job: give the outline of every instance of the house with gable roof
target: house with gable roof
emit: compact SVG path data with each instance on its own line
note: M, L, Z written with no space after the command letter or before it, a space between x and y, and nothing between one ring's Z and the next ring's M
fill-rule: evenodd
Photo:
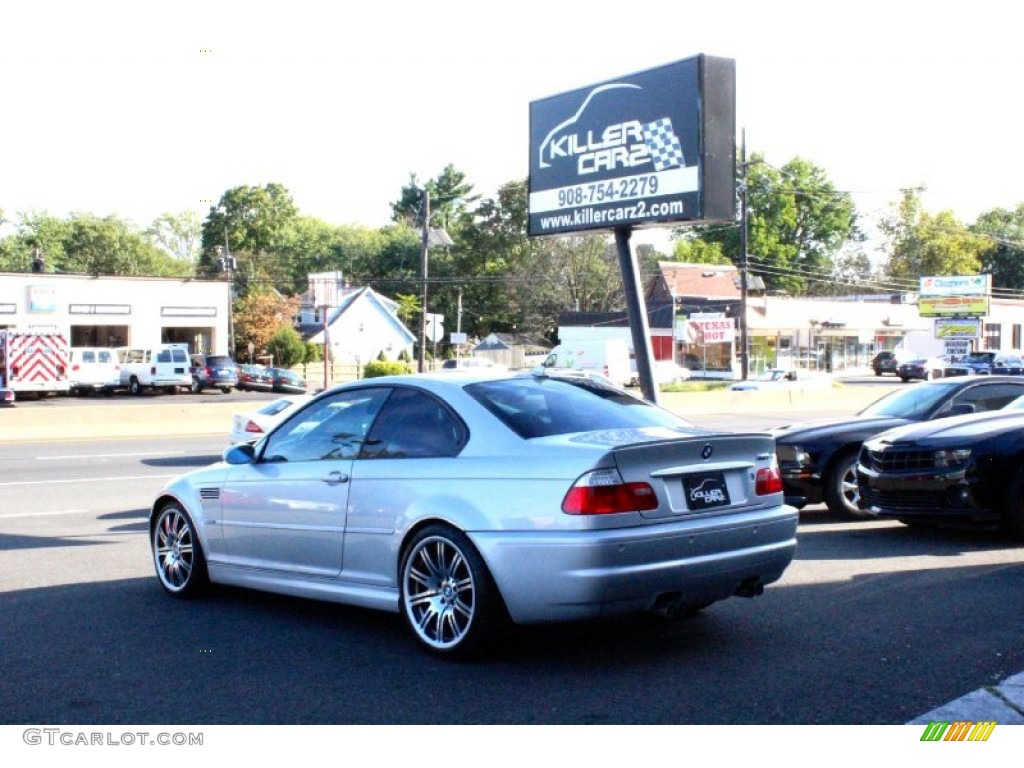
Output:
M417 336L398 318L396 302L366 286L357 288L349 287L340 272L309 274L309 289L301 298L300 313L297 329L305 341L320 345L326 340L333 361L352 364L369 362L378 358L381 354L388 360L398 360L404 351L411 357Z

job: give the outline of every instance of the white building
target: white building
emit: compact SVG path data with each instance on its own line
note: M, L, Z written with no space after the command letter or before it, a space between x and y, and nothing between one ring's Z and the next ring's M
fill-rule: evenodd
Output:
M362 364L376 359L382 354L388 360L398 360L404 350L410 358L417 338L402 322L397 315L398 304L369 287L349 288L344 285L340 273L322 273L309 276L310 290L304 295L299 320L299 331L306 340L323 346L326 337L332 362Z
M72 346L132 346L165 343L188 343L192 352L227 353L229 349L230 309L230 286L228 282L180 278L94 276L35 273L1 273L0 278L0 328L28 331L50 331L64 334Z

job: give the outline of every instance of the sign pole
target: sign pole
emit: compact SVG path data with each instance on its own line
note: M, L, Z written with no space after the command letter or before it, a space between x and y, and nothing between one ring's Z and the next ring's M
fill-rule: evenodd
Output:
M642 393L645 399L657 405L658 399L658 389L654 382L652 361L653 353L646 310L643 297L637 260L630 246L632 227L617 227L614 231L620 268L622 276L625 301L637 367L637 372Z

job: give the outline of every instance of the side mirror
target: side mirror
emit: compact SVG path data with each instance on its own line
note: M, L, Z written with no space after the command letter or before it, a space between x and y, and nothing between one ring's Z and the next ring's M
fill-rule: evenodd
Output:
M227 463L231 465L240 465L249 464L254 461L256 453L254 445L247 443L242 443L231 446L222 453L222 459Z

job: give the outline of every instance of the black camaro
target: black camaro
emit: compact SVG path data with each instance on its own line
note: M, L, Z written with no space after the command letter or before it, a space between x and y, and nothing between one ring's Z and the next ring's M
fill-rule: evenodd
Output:
M861 507L872 516L897 519L909 525L945 522L985 524L997 524L1016 539L1024 537L1024 405L1023 398L1000 411L945 419L925 424L913 424L888 431L864 443L858 467Z
M888 430L906 424L1000 409L1024 393L1024 378L1003 376L942 378L917 384L888 394L863 410L858 416L846 419L796 424L775 432L777 453L783 480L786 503L799 508L824 501L831 512L856 517L868 516L860 507L856 469L862 442Z

